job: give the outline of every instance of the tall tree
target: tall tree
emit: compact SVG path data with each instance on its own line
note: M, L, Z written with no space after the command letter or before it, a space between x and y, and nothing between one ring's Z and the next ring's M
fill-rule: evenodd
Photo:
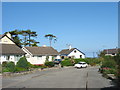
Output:
M24 46L30 45L28 46L33 46L33 44L37 46L38 43L40 43L35 40L30 38L33 37L37 37L37 33L34 31L32 31L28 29L29 30L22 30L22 34L24 37L23 42Z
M28 36L29 39L27 40L29 44L29 46L33 45L30 43L37 43L35 44L40 43L35 41L35 40L32 41L31 37L36 37L37 35L35 31L32 31L28 29L26 32L27 32Z
M17 30L10 31L10 35L11 34L14 41L18 46L23 46L21 45L26 46L38 46L36 45L40 42L38 42L33 38L37 37L37 33L34 31L28 30L30 29L26 30L19 30L15 29ZM6 33L7 33L7 32L6 31Z
M21 43L25 46L27 46L28 45L27 40L27 35L28 37L27 31L23 30L22 29L21 34L25 37L22 39L23 43Z
M45 37L49 39L50 46L51 48L52 40L54 40L54 42L57 41L57 37L52 34L48 34L43 37Z
M20 46L22 45L21 40L18 35L20 34L20 31L16 29L17 30L10 31L9 33L11 34L12 38L17 45ZM7 33L7 32L6 31L6 33Z

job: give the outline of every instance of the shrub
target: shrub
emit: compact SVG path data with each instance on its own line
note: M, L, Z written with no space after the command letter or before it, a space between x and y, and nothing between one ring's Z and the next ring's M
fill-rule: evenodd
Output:
M33 65L33 68L46 68L46 66L44 65Z
M105 67L101 69L102 73L109 74L116 74L117 72L117 70L112 68Z
M116 68L116 62L113 60L104 60L102 63L102 64L101 68L105 67L112 68Z
M18 67L26 69L26 70L30 68L31 67L33 66L27 61L28 60L24 57L20 58L20 59L17 63L16 67Z
M15 67L15 72L27 71L29 69L27 69L20 67Z
M45 62L45 65L49 67L54 67L55 63L54 65L54 62L50 61L46 61L48 62Z
M72 60L64 60L61 62L61 66L73 66L73 65L71 61Z
M10 72L8 68L2 68L2 72Z
M11 72L14 72L15 70L15 66L14 62L9 62L6 64L6 68Z
M5 60L3 63L2 61L2 67L6 67L7 63Z

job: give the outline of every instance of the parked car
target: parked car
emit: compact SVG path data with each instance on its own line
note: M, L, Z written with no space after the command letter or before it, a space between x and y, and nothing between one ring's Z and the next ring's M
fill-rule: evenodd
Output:
M79 63L74 65L75 68L85 68L89 65L85 62L79 62Z
M60 64L62 60L60 59L55 59L53 62L56 64Z

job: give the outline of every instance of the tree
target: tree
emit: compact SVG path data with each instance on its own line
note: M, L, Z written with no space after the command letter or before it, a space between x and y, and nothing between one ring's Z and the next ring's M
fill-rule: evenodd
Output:
M31 43L38 45L36 44L40 42L36 42L36 41L31 39L31 37L36 37L37 35L35 31L32 31L28 29L26 32L27 32L28 36L29 39L27 41L30 43L27 45L31 46L32 44Z
M23 41L23 45L26 46L28 45L27 40L27 35L28 37L27 31L23 30L22 29L21 34L25 37L21 40Z
M51 48L51 45L53 39L55 44L55 41L57 41L57 37L52 34L48 34L44 36L49 39L50 45Z
M21 46L22 45L21 40L18 35L20 34L20 31L16 29L17 30L10 31L9 33L11 34L12 38L16 44L16 45ZM7 33L7 32L6 31L6 33Z
M22 34L24 37L23 42L24 46L28 46L26 45L33 46L38 46L36 45L40 42L38 42L33 39L30 38L33 37L37 37L37 33L34 31L32 31L28 29L29 30L22 30Z

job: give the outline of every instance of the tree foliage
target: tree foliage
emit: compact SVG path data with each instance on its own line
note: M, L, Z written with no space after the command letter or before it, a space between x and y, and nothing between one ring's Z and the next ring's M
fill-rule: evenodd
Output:
M56 40L57 42L57 37L52 34L48 34L44 36L49 39L50 45L51 47L52 41L53 39L55 44Z
M33 38L36 38L37 37L37 33L34 31L28 30L30 29L26 30L19 30L15 29L17 30L10 31L10 33L12 36L12 38L14 41L18 46L23 46L21 45L26 46L37 46L38 43L40 43Z

